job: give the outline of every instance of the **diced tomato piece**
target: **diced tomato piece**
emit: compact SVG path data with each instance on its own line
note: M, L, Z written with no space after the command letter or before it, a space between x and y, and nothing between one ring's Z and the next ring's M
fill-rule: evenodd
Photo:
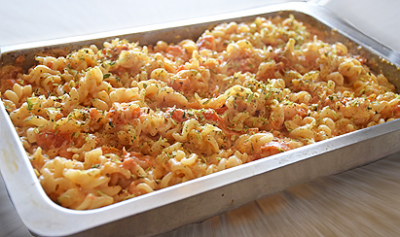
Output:
M272 155L280 153L286 151L290 150L289 146L284 142L280 141L276 142L277 141L272 141L270 142L265 144L261 147L262 155L261 157L271 156Z
M216 46L215 39L215 37L211 35L204 35L197 43L197 45L199 49L206 49L215 50Z
M181 70L186 70L185 65L181 65L181 67L180 65L176 72L183 71Z
M171 86L174 90L181 91L188 91L190 88L191 83L190 79L186 78L182 78L180 79L174 80Z
M13 79L8 79L6 80L9 85L12 86L17 82Z
M56 133L52 132L42 132L38 134L37 135L37 144L41 147L46 150L52 148L57 148L61 147L64 143L70 143L71 139L71 133L61 132Z
M118 45L116 49L116 50L119 54L121 51L125 51L129 49L128 45L124 44L122 45Z
M207 110L207 111L203 113L203 114L205 118L205 119L209 120L216 121L220 120L220 117L215 111L211 110Z
M68 159L72 159L72 155L73 157L74 153L70 152L65 149L60 149L58 156L59 154L59 156L64 157Z
M184 54L184 50L181 46L175 45L177 46L168 46L166 51L173 56L177 57L178 56L182 56Z
M133 109L132 112L132 117L135 118L139 118L141 114L141 110L140 107L137 107Z
M186 114L184 110L180 109L175 109L175 110L172 115L171 118L172 118L176 121L181 122L185 119L184 117Z
M99 117L100 114L98 110L94 108L91 108L89 112L90 117L95 119Z
M368 96L368 100L371 102L375 100L377 96L376 94L372 94Z
M103 154L115 154L120 156L122 152L120 151L122 150L113 147L107 146L103 146L101 147Z
M51 61L50 61L46 63L46 66L50 68L52 68L52 67L54 63Z
M225 104L221 107L214 110L219 114L223 114L228 108Z
M394 112L394 117L399 118L400 116L400 105L396 105L394 109L394 111L393 114Z
M170 109L172 108L168 109L167 108L166 112L171 114L171 118L180 123L184 121L186 118L186 116L188 116L184 110L180 109Z
M307 115L307 111L303 108L298 108L300 109L297 109L298 114L302 117L305 117Z
M130 158L125 158L122 164L124 168L129 170L130 169L134 168L137 164L134 160L135 159L133 159L129 157Z
M139 118L141 114L141 110L139 106L138 106L134 108L130 108L130 106L126 106L118 110L117 111L114 107L109 110L111 111L108 112L106 117L110 119L113 124L125 124L129 122L130 120L134 119ZM124 116L120 116L123 114L124 114Z

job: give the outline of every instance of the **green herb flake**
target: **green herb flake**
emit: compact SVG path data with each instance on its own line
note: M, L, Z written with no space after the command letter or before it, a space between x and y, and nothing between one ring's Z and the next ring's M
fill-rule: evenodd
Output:
M202 156L203 157L201 157L204 163L206 164L207 162L206 158Z
M130 199L136 196L133 194L128 196L127 195L124 199L123 197L123 201L129 199Z
M249 104L251 102L254 97L254 93L251 93L248 98L247 101Z
M107 73L103 75L103 79L106 79L110 77L112 75L109 73ZM110 65L111 65L111 64L110 63Z
M171 117L171 122L175 125L177 125L177 122L173 119Z
M210 99L207 99L206 101L201 104L205 105L210 102Z
M30 99L30 98L27 97L26 101L27 99L27 106L28 104L27 108L28 110L32 110L33 109L33 105L34 105Z

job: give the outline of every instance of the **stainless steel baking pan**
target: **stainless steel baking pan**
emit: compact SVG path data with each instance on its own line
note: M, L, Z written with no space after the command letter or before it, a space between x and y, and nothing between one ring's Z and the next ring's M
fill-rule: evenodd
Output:
M0 103L0 168L11 199L23 222L32 233L42 236L115 236L149 236L168 231L186 224L196 222L238 207L248 202L282 190L290 186L308 181L320 176L330 175L372 162L393 153L400 151L400 119L361 130L328 140L229 169L207 176L95 210L79 211L66 209L55 204L47 197L34 174L29 161L2 103ZM306 3L287 3L223 15L165 25L152 26L44 42L6 47L2 48L1 61L2 65L12 64L19 55L24 55L27 59L24 66L27 68L33 65L34 53L67 48L71 50L92 44L100 46L102 42L117 37L139 42L143 45L152 44L161 39L170 42L176 42L186 38L197 38L204 30L212 27L221 22L250 20L257 16L293 15L298 19L308 23L324 32L327 40L332 42L339 41L347 45L350 50L367 58L371 68L376 71L381 70L396 87L399 93L400 83L400 72L397 67L400 63L400 55L361 33L345 21L339 18L323 7Z

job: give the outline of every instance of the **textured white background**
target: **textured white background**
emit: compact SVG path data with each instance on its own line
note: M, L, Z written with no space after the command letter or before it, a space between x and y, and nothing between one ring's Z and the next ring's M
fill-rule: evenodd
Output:
M2 20L0 22L0 45L4 46L44 40L60 38L134 27L181 20L201 17L243 10L280 2L289 2L286 0L249 0L243 1L233 0L188 0L184 1L178 0L118 0L110 1L78 0L60 1L38 0L33 1L29 4L24 0L0 0L0 16Z
M288 2L283 0L219 0L188 0L184 1L174 0L165 1L127 0L106 1L84 0L55 1L43 0L27 1L21 0L0 0L0 46L7 46L52 39L75 36L160 23L201 17L253 8L277 2ZM316 225L309 223L296 227L299 234L311 235L326 234L356 236L364 231L363 236L376 236L377 232L369 231L373 229L378 230L374 224L362 219L366 216L377 220L391 216L390 223L385 221L386 226L380 230L390 231L380 236L395 236L399 229L392 229L400 219L400 213L395 212L396 208L390 208L391 203L400 206L399 201L385 202L383 198L393 190L398 190L399 176L394 174L400 173L399 158L395 160L382 162L377 165L349 172L345 175L336 176L325 180L335 192L342 195L335 198L336 203L358 204L357 200L367 197L371 200L356 210L371 210L370 214L361 213L354 215L355 219L345 223L334 223L328 231L323 231ZM361 31L400 53L400 0L322 0L327 8L351 22ZM282 231L287 230L288 236L293 236L287 226L276 225L268 229L272 223L263 223L264 219L259 217L259 208L265 208L261 200L247 205L246 209L241 209L225 214L193 227L187 226L167 235L190 236L206 236L205 233L216 233L220 236L234 236L240 232L240 236L264 236L264 230L270 230L276 229L275 234L280 233L286 235ZM4 185L0 176L0 237L7 236L30 236L17 215L6 193ZM331 213L335 213L335 208L329 208L329 202L324 202L327 196L318 196L310 208L305 208L307 203L294 205L295 201L291 202L292 207L282 221L297 213L301 216L293 221L305 220L301 215L300 209L309 213L306 219L313 217L319 219L318 214L313 215L310 210L315 210L316 203L320 205L319 209ZM352 175L365 171L369 172L365 181L350 179ZM372 191L365 192L360 189L354 190L361 185L379 188L381 194L377 194ZM342 194L360 195L356 201L351 201ZM374 210L369 206L385 203L387 209L380 207ZM380 167L385 166L385 170L390 171L390 175L381 172L376 166ZM349 183L354 185L355 189L349 190ZM310 189L315 182L305 186ZM338 216L340 218L351 213L346 213ZM384 180L390 180L392 187ZM230 223L232 215L235 222ZM309 228L309 232L300 229ZM398 193L387 197L398 196ZM329 217L326 222L333 221ZM341 180L345 176L347 181Z
M0 0L0 46L14 45L18 44L101 32L106 31L187 19L207 16L253 8L279 2L288 2L288 0L189 0L184 1L176 0L165 1L161 0L124 0L106 1L84 0L55 1L43 0L28 1L24 0ZM315 2L324 2L325 6L351 22L364 33L377 39L386 45L400 52L400 19L399 14L400 0L315 0Z

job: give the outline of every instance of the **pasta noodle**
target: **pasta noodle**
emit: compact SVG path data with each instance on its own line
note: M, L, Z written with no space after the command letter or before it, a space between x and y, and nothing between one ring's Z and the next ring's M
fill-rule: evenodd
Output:
M269 19L259 18L247 23L224 23L204 32L196 41L186 39L176 44L160 41L154 46L145 46L118 39L108 42L100 49L93 45L61 56L36 56L37 64L24 73L19 64L2 67L1 97L44 190L53 201L66 208L81 210L98 208L259 159L360 129L400 118L400 98L383 74L372 74L363 57L349 54L346 46L339 42L332 44L324 42L309 28L292 16L286 19L278 17Z

